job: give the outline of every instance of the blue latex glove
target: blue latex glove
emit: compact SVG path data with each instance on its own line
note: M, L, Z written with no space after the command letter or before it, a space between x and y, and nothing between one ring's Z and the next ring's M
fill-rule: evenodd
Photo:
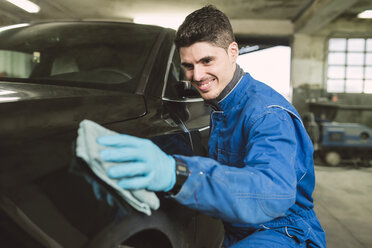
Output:
M118 184L121 188L129 190L140 189L146 189L152 191L168 191L172 189L176 181L175 164L175 159L171 156L165 153L151 141L147 139L143 139L128 135L111 135L107 136L102 136L97 139L98 144L109 147L108 149L101 150L100 153L101 158L106 162L115 162L117 165L110 167L107 171L108 176L114 179L119 179Z

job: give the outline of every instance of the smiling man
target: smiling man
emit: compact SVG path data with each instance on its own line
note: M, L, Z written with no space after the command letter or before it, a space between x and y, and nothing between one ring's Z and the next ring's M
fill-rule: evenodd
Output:
M253 78L236 64L238 49L230 22L225 14L212 6L206 6L190 14L178 30L175 43L180 53L181 61L187 77L200 94L214 108L211 117L211 133L208 145L209 157L192 157L177 155L171 156L166 154L150 141L126 135L107 136L98 138L98 143L109 148L101 152L102 160L118 163L106 172L111 177L119 180L118 185L125 189L146 189L154 191L164 191L181 204L222 220L225 228L224 247L325 247L325 235L313 209L312 193L314 189L315 181L313 161L313 146L303 126L301 118L293 106L274 90Z
M182 59L181 63L185 69L186 77L192 82L194 86L205 100L211 100L216 99L225 88L231 80L237 65L235 64L239 52L237 43L233 42L226 48L219 47L208 42L198 42L186 47L180 47L180 55Z

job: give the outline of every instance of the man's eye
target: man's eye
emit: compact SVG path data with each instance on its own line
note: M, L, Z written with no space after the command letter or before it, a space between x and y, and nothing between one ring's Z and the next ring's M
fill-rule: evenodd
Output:
M212 63L213 62L213 58L211 58L207 57L203 59L202 62L203 64L208 65Z
M187 70L192 70L193 68L193 66L191 65L183 65L184 69Z

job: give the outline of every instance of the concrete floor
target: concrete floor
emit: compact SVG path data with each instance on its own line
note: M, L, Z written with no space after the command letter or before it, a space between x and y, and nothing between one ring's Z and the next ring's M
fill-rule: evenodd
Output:
M336 168L321 166L315 166L316 180L316 187L314 193L315 210L320 221L326 233L327 239L327 248L362 248L372 247L372 167L367 168L365 167L360 168L352 166L341 166Z

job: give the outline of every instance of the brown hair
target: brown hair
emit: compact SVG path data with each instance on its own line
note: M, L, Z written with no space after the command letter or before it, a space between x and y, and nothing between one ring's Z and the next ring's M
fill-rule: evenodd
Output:
M176 35L175 42L177 48L183 47L187 47L197 42L209 42L219 47L226 49L235 39L230 21L226 15L215 7L211 5L208 5L189 14L179 28Z

